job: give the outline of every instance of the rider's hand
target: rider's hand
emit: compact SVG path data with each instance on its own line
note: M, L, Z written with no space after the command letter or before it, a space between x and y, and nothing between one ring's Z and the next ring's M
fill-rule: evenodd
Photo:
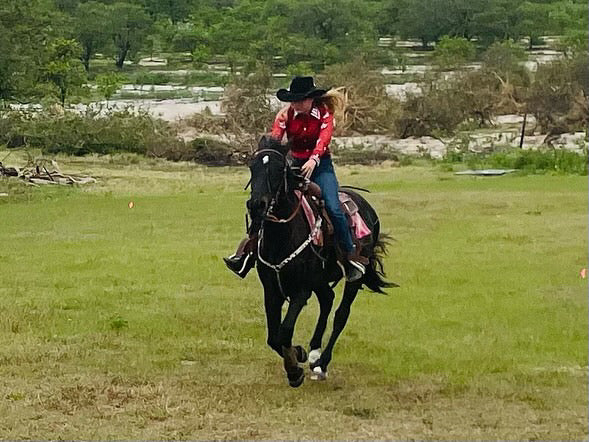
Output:
M305 162L301 168L301 171L304 177L309 178L310 178L317 164L317 163L314 159L310 159Z

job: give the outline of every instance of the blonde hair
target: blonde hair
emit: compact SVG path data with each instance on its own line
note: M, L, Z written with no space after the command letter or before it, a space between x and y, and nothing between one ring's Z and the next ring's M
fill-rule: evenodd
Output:
M317 103L325 105L334 116L334 127L336 122L345 124L345 112L347 107L348 97L347 91L345 87L339 87L337 88L331 89L317 99Z

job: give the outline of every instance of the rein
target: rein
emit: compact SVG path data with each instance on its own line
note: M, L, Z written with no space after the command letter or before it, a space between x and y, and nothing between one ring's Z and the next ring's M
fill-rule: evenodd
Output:
M261 253L263 244L264 230L263 224L259 231L257 248L258 252L258 261L275 272L279 288L282 295L285 300L289 302L289 298L285 294L282 285L280 275L281 270L289 263L302 253L312 242L314 237L317 235L321 228L322 222L322 218L318 217L313 228L306 240L301 243L292 253L280 262L276 264L272 264L263 258ZM288 189L287 182L287 170L288 166L285 156L281 153L272 149L262 149L257 152L256 156L263 153L274 153L279 155L284 161L283 175L284 179L271 201L264 217L264 221L285 224L291 222L299 212L302 205L302 195L298 197L298 203L292 214L285 218L279 218L271 213L284 184L285 195ZM267 183L269 192L272 191L269 181Z
M298 202L297 206L293 212L288 218L284 219L278 218L274 215L270 213L266 215L265 220L276 223L287 223L293 220L295 216L296 216L300 209L302 204L302 200L303 196L298 197Z
M276 154L280 156L284 162L283 175L283 181L274 196L269 205L266 213L264 219L271 222L278 223L287 223L293 220L299 211L302 204L302 197L298 199L298 203L297 206L291 215L286 218L279 218L272 214L271 211L282 189L282 184L284 184L284 189L286 193L287 187L287 167L288 167L285 156L280 152L273 149L262 149L257 151L255 155L256 157L263 153L272 153ZM269 192L272 190L268 179L267 184Z

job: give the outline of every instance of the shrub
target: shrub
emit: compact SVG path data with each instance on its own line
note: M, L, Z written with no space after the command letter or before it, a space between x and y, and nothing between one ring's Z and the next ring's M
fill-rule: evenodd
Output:
M139 72L131 77L130 80L133 84L144 85L162 85L170 83L173 79L172 76L166 73Z
M335 158L336 164L365 164L365 165L382 163L384 161L393 161L398 162L402 156L401 154L389 148L381 147L376 149L370 148L366 148L362 145L345 148L334 146L333 150Z
M182 79L182 83L187 86L192 85L204 86L208 87L213 86L225 86L229 80L229 76L213 72L190 72L185 75Z
M540 150L522 150L514 149L503 152L499 152L489 155L488 162L491 167L511 168L521 170L532 173L545 172L569 173L570 174L587 175L587 157L586 152L582 155L575 152L560 149Z
M504 80L497 72L485 68L459 74L447 80L433 80L423 87L423 95L412 95L403 103L400 117L396 120L397 130L401 137L431 135L451 135L460 127L483 127L492 125L492 118L497 114L519 112L523 106L523 89L510 81L507 76Z
M339 64L328 67L318 79L318 84L335 87L344 87L347 95L347 104L344 114L343 121L337 121L336 134L341 135L358 134L380 134L384 133L395 134L396 130L395 122L400 110L400 102L387 95L383 76L373 71L363 58L359 58L347 63Z
M242 154L236 152L234 148L230 144L217 140L202 138L197 138L191 142L190 149L185 155L185 159L191 160L203 164L217 166L234 165L243 163L246 157Z
M586 150L581 154L571 151L560 149L525 150L514 148L508 148L486 154L478 154L470 152L460 152L450 151L441 163L446 164L460 163L465 164L470 168L493 168L516 169L526 173L545 173L549 172L567 174L588 175L588 156Z
M505 41L493 43L483 54L483 67L488 70L496 73L504 78L509 78L513 81L520 83L527 83L529 75L525 68L520 62L525 61L527 57L523 48L511 40L505 40Z
M422 136L435 134L446 134L453 133L460 123L468 117L468 102L465 94L457 94L457 81L448 82L432 82L421 96L411 95L402 105L402 111L400 116L395 122L398 134L403 138L411 136Z
M115 72L108 72L108 73L96 76L96 83L98 92L108 101L120 88L126 79L122 74Z
M589 111L587 101L587 86L588 72L586 55L582 55L573 59L565 59L539 66L534 81L527 91L526 103L527 111L533 114L544 132L561 133L584 129L589 117Z
M8 144L8 140L21 138L26 145L40 149L47 154L63 153L70 155L83 155L91 153L103 154L121 152L128 152L154 156L163 146L181 148L183 144L176 136L175 132L168 123L154 118L146 112L129 110L115 111L105 115L99 110L89 110L82 114L70 111L55 113L48 111L42 111L35 114L18 112L4 113L0 118L0 126L4 126L9 130L0 132L0 141Z
M270 104L269 96L273 91L273 81L271 71L265 66L259 65L254 72L246 75L233 77L232 82L226 87L224 96L222 100L222 109L225 114L223 125L235 136L243 150L255 151L260 136L268 131L271 126L275 113Z

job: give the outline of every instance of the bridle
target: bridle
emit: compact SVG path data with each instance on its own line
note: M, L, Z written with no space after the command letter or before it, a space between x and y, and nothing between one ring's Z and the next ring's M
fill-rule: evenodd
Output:
M279 155L284 164L283 169L283 178L278 188L274 194L263 217L264 220L276 223L287 223L293 220L299 211L302 203L302 198L299 196L297 205L293 212L286 218L279 218L274 215L272 211L282 191L287 192L288 190L288 164L285 155L280 152L273 149L262 149L256 152L256 157L263 153L272 153ZM272 194L272 188L270 182L267 164L269 163L267 161L263 163L266 165L266 183L269 193Z
M264 224L263 222L258 233L258 260L263 264L275 272L279 288L284 300L289 301L283 290L280 277L280 272L284 267L301 253L312 243L313 239L321 229L322 221L322 217L317 217L315 224L310 233L307 239L300 244L297 249L279 263L273 264L265 260L261 255L264 232ZM287 192L288 190L287 176L288 170L288 164L286 158L282 153L272 149L262 149L256 152L256 158L259 154L266 153L273 153L279 155L284 162L283 173L283 178L280 185L269 204L263 217L263 221L286 224L293 220L301 208L303 196L299 194L297 206L293 212L286 218L279 218L272 214L271 212L282 191ZM269 174L266 172L266 183L270 194L272 190L269 179ZM264 158L263 161L266 166L268 161L264 162Z

